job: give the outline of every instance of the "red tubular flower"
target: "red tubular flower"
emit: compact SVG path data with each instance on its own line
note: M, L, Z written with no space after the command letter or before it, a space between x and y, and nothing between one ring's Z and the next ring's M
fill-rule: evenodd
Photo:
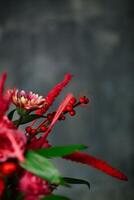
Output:
M45 97L46 103L43 108L40 109L35 112L40 115L41 115L45 113L53 103L55 99L66 85L69 83L72 77L72 75L68 73L67 75L66 73L64 80L56 85L48 94L46 98Z
M10 102L10 98L11 96L8 90L3 94L4 86L6 79L6 75L7 77L6 73L3 73L1 78L0 81L0 120L2 118L5 113L8 109Z
M27 200L37 200L42 197L46 196L52 193L53 188L51 186L48 182L49 181L46 181L36 176L29 172L25 171L23 175L20 180L19 185L19 189L22 193L23 191L25 195L24 199Z
M93 156L86 153L79 152L75 152L77 153L74 153L64 157L65 159L77 162L81 162L80 163L88 165L98 169L109 175L121 180L125 180L125 181L129 179L123 174L123 173L116 169L112 167L104 161L102 160L100 160L94 157Z
M70 100L73 96L70 92L61 103L58 108L55 115L54 116L54 117L51 123L44 136L43 137L45 140L47 138L52 129L59 118L61 114L67 105Z
M23 161L24 160L23 153L25 149L26 139L25 135L20 131L15 129L3 128L0 127L0 162L6 161L7 159L12 158L16 158L21 161Z

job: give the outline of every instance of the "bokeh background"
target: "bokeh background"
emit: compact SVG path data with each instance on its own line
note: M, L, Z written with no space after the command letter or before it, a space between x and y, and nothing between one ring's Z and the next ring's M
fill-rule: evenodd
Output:
M90 105L85 108L79 108L76 117L67 119L64 123L61 122L56 125L50 138L53 145L72 144L78 144L80 143L89 145L88 152L101 158L118 168L128 175L129 182L121 182L94 169L83 166L66 161L62 161L58 160L57 164L65 176L70 176L87 179L91 184L91 188L90 192L85 186L75 186L71 189L60 188L57 192L70 197L75 200L86 200L90 199L97 200L134 200L134 153L133 149L134 143L134 134L133 136L134 124L133 118L134 112L134 81L133 77L134 67L134 1L126 0L39 0L0 0L0 74L3 70L8 72L7 86L17 86L21 89L32 90L40 94L46 95L49 90L58 82L62 80L66 72L71 72L74 76L73 80L58 99L54 106L55 109L68 91L72 91L76 95L87 95L91 100Z

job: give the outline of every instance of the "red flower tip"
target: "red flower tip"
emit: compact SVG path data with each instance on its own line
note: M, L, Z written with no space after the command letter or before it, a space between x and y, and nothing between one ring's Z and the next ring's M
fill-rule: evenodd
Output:
M66 81L70 81L72 77L73 76L69 73L68 72L65 76L64 80Z

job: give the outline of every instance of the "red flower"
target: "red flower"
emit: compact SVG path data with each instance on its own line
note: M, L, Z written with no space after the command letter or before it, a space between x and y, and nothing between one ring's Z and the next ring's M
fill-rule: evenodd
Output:
M23 153L25 149L26 139L24 133L19 130L6 128L0 127L0 162L6 161L7 159L12 158L16 158L21 161L23 161L24 160Z
M13 104L14 104L18 107L23 108L27 110L32 111L43 107L44 106L46 101L44 100L46 99L41 96L30 91L31 92L25 92L24 90L20 91L19 91L15 89L14 90L10 90L11 95Z
M3 73L3 74L0 80L0 120L2 118L5 113L8 109L10 102L11 96L9 90L5 90L7 91L3 94L5 79L6 81L6 75L7 77L6 73Z
M37 200L43 196L47 196L47 195L51 194L51 193L53 189L51 186L48 182L48 181L42 179L36 176L29 172L25 171L23 175L20 180L19 184L19 188L21 192L24 192L25 196L25 200Z
M56 85L48 94L45 99L46 101L44 105L45 106L35 112L40 115L41 115L45 113L46 113L46 112L53 103L55 99L66 85L69 83L72 77L72 75L68 73L67 75L66 73L64 80Z
M17 158L21 161L23 161L24 157L23 156L24 149L26 142L26 138L24 134L21 131L17 130L16 129L12 122L5 116L5 113L8 109L10 103L11 95L8 89L4 94L3 94L5 79L6 81L6 74L5 72L2 76L2 77L0 80L0 162L6 161L7 159L12 158Z
M100 170L109 175L121 180L125 180L125 181L129 179L123 174L123 173L116 169L112 167L104 161L96 158L91 155L87 154L88 153L77 152L75 153L74 153L64 157L66 159L77 162L85 164L96 168Z

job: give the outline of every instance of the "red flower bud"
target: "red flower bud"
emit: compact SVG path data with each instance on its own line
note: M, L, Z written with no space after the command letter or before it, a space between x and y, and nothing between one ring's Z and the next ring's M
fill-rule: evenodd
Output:
M58 119L61 120L65 120L66 116L65 118L65 115L61 114L60 118Z
M83 103L88 104L89 103L89 99L87 98L85 98L85 102Z
M74 105L76 102L76 98L74 97L72 97L69 102L70 104Z
M79 100L79 102L83 104L87 104L89 101L89 99L85 97L80 97Z
M44 132L48 129L47 128L46 126L43 126L39 129L42 129L40 130Z
M72 104L71 106L69 103L66 107L66 110L70 112L71 111L73 110Z
M77 111L73 110L69 112L70 116L73 116L77 113L75 112Z
M6 162L1 165L1 170L2 174L6 176L10 175L14 172L16 171L17 167L16 163L12 162Z
M53 114L49 113L47 114L47 118L50 122L53 118Z
M32 129L31 132L31 134L36 134L37 133L37 129Z
M25 128L25 129L27 133L31 133L32 128L29 126Z

